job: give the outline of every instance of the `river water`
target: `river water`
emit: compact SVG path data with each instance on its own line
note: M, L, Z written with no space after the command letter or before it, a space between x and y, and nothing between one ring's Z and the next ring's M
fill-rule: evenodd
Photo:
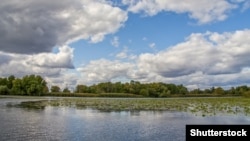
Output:
M196 116L190 113L165 111L138 111L134 112L130 111L110 112L104 112L92 109L79 109L67 107L51 107L49 106L44 109L37 110L14 107L9 107L7 103L18 103L22 101L28 101L32 99L0 98L0 141L76 141L185 141L185 128L186 124L250 124L250 117L241 115L228 115L210 116L204 117L200 116Z

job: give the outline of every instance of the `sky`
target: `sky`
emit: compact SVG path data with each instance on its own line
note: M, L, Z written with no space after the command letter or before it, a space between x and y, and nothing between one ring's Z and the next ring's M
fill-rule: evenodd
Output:
M62 88L68 87L73 90L78 84L90 85L102 82L129 82L133 80L143 83L159 82L181 84L190 89L218 87L228 88L241 85L250 85L250 0L244 0L52 0L0 0L0 77L7 77L11 75L18 77L33 74L43 76L49 86L56 85Z

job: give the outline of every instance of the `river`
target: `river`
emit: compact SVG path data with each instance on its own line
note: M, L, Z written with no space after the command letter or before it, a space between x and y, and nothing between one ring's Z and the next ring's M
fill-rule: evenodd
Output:
M0 141L81 141L167 141L185 141L185 128L186 124L250 124L250 117L241 115L217 115L204 117L202 116L196 116L190 113L171 111L128 111L104 112L89 108L83 109L79 109L71 107L56 107L48 106L43 109L28 109L16 107L12 107L6 106L10 103L14 104L23 101L37 100L39 99L7 98L0 98L0 126L1 124L0 137Z

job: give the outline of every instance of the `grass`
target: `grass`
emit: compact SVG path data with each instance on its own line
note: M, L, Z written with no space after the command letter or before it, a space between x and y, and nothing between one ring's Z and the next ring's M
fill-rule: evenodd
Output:
M19 104L15 106L24 108L33 109L43 109L47 106L72 107L79 109L83 109L88 108L96 109L102 111L148 111L146 110L155 111L176 111L193 113L194 115L211 116L221 114L239 114L243 115L250 116L250 98L230 97L225 98L219 97L221 98L159 98L161 99L153 98L55 98L51 100L27 101ZM12 104L8 106L13 106Z

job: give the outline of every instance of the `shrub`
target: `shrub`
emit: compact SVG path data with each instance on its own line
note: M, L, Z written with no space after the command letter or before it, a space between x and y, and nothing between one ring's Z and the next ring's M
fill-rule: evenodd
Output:
M9 90L7 86L5 85L0 85L0 94L3 95L8 95L9 94Z
M250 91L247 91L243 93L243 97L245 97L250 98Z

